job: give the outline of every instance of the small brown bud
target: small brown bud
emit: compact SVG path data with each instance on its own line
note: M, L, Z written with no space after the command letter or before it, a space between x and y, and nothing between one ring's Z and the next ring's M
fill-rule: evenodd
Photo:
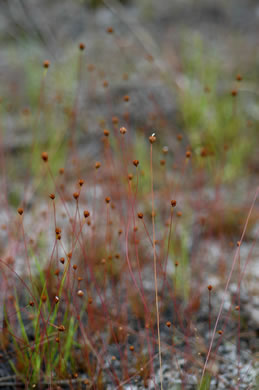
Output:
M84 210L84 217L87 218L90 216L90 212L88 210Z
M77 270L77 265L75 263L73 266L74 271L75 270Z
M243 79L242 75L241 74L237 74L236 77L237 82L238 81L242 81Z
M103 133L104 135L104 136L108 137L110 133L108 129L104 129Z
M112 34L114 31L113 27L109 26L106 30L106 31L108 34Z
M138 218L141 219L143 219L143 213L139 212L138 214Z
M46 295L42 295L41 299L44 304L47 300L47 296Z
M221 331L220 329L218 332L219 335L222 335L223 333L222 329Z
M64 168L60 168L59 171L60 176L61 175L64 174Z
M130 99L131 98L127 95L125 95L123 99L125 102L128 102Z
M43 67L47 69L48 67L49 69L50 64L51 63L47 60L46 59L43 63Z
M79 179L78 183L80 187L82 187L84 183L84 180L83 179Z
M121 127L120 129L120 133L124 135L127 131L128 130L124 127Z
M59 302L59 297L57 296L55 296L54 301L56 304Z
M24 213L24 209L20 207L20 208L17 209L18 214L22 215Z
M180 134L177 135L177 140L180 141L182 140L182 135Z
M130 182L133 178L133 174L128 174L128 179Z
M48 153L47 152L43 152L41 155L43 161L46 162L48 161Z
M59 332L64 332L65 330L65 326L63 325L59 325L61 326L57 326L59 327L57 328Z
M179 264L176 260L175 265L175 267L178 267Z
M61 257L60 259L60 263L63 264L65 263L65 261L64 257Z
M186 158L190 158L191 156L191 152L192 151L188 150L186 152Z
M134 346L132 344L129 348L131 352L132 351L133 353L134 349Z
M178 211L176 215L178 216L176 217L181 217L182 216L182 212L180 211Z
M105 88L109 87L107 86L109 85L107 80L104 80L103 83L103 87Z
M240 241L237 241L237 247L240 247L241 243Z
M79 297L83 297L84 296L84 292L82 290L78 290L77 293L77 294Z
M109 198L111 197L106 197L105 200L107 204L109 204L111 199Z
M213 287L211 286L213 285L208 285L208 287L207 287L209 291L211 291Z
M232 97L236 97L238 93L239 92L235 89L231 91L231 93Z
M100 162L96 162L95 164L95 168L98 169L100 168L101 164Z
M112 122L114 125L118 124L119 121L118 117L114 116L112 118Z
M79 193L78 192L74 192L73 195L73 196L76 201L79 197Z
M80 43L79 46L79 48L82 52L85 48L85 44L84 43Z
M49 195L50 199L54 200L55 199L55 195L56 194L52 193Z
M163 158L161 161L160 159L160 165L163 166L164 166L166 162Z
M171 205L172 207L176 207L177 202L175 201L177 200L171 200Z
M169 321L168 322L167 320L166 325L169 329L171 326L171 322Z
M133 164L136 168L139 164L139 161L135 159L134 161L133 159Z
M32 301L29 301L29 305L32 307L34 306L34 301L30 300Z
M151 135L149 138L150 145L151 144L153 144L156 140L156 139L155 135Z

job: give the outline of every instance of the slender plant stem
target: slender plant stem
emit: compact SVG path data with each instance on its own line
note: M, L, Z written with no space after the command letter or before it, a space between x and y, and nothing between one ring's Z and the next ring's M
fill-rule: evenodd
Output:
M163 390L163 383L162 362L161 351L160 330L160 324L159 309L158 294L157 273L157 262L155 244L156 240L155 231L155 219L154 198L153 177L152 155L152 144L151 142L150 151L150 163L151 183L152 205L152 217L153 239L153 251L154 269L155 289L156 311L157 323L158 345L159 351L158 356L159 354L160 375L160 380L161 384L160 386L161 390Z

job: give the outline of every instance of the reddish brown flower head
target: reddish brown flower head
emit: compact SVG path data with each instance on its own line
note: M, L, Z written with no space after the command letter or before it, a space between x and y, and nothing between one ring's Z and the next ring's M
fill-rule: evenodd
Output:
M44 162L47 162L48 160L48 153L46 152L42 152L41 157Z
M88 210L84 210L84 217L87 218L90 216L90 212Z
M46 59L43 63L43 67L47 69L48 67L49 69L50 64L51 63L47 60Z
M168 322L167 320L166 325L169 329L171 326L171 322L169 321Z
M124 127L121 127L120 129L120 133L124 135L127 131L128 130Z
M79 179L78 183L80 187L82 187L84 183L84 180L83 179Z
M211 286L213 285L208 285L208 290L211 291L213 287Z
M104 135L104 136L108 137L110 133L108 129L104 129L103 133Z
M100 162L96 162L95 164L95 168L98 169L100 168L101 164Z
M243 79L242 75L241 74L237 74L236 79L238 81L242 81Z
M105 200L107 204L109 204L111 199L110 197L106 197Z
M172 207L176 207L177 201L175 200L171 200L171 205Z
M55 199L55 195L56 194L52 193L50 194L49 195L50 199L54 200Z
M234 97L236 97L238 93L239 92L235 89L231 91L231 95Z
M85 44L81 42L79 45L79 48L82 52L85 48Z
M118 117L114 116L112 118L112 122L114 125L118 124L119 121Z
M138 214L138 218L141 219L143 219L144 216L143 213L139 212Z
M177 136L178 141L181 141L182 140L182 136L183 135L179 134Z
M113 27L109 26L106 30L106 31L108 34L112 34L114 31Z
M135 159L134 161L133 159L133 164L136 168L139 164L139 160Z
M60 259L60 263L63 264L65 263L65 261L64 257L61 257Z
M131 98L127 95L125 95L123 99L125 102L128 102L130 99Z
M149 138L150 145L151 144L153 144L156 140L156 139L155 135L151 135Z
M73 196L76 201L79 197L79 193L78 192L74 192L73 195Z
M20 206L17 210L18 214L22 215L24 213L24 209L21 207Z
M64 168L60 168L59 171L60 176L61 175L64 174Z
M133 174L128 174L128 179L130 182L133 178Z
M191 156L191 152L192 151L188 150L186 152L186 158L190 158Z

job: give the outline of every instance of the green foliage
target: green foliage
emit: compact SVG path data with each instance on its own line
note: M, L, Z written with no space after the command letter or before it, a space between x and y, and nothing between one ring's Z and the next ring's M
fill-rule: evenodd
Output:
M208 158L208 168L210 172L216 169L223 175L223 179L230 180L234 179L244 171L245 165L245 161L253 149L253 145L252 138L247 136L247 131L243 131L247 126L247 120L244 108L244 103L242 99L241 92L236 96L232 96L232 90L238 90L238 86L237 82L228 80L228 75L224 67L212 53L208 53L209 49L204 47L203 42L198 34L192 38L188 37L188 44L183 43L183 57L184 77L181 90L178 95L179 99L180 112L183 120L184 129L189 138L196 155L199 156L202 149L206 148L208 154L215 157ZM225 161L224 173L222 171L221 161Z

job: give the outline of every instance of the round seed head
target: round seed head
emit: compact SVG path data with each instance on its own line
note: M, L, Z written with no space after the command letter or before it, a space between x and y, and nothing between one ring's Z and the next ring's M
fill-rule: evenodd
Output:
M24 209L21 207L20 206L17 210L18 214L22 215L24 213Z
M151 135L149 138L150 145L151 144L153 144L156 140L156 136L155 135Z
M171 200L171 205L172 207L176 207L177 202L175 201L177 200Z
M81 42L79 45L79 48L82 52L85 48L85 44Z
M112 34L114 31L113 27L109 26L106 30L106 31L108 34Z
M143 219L143 213L139 212L138 214L138 218L141 219Z
M77 293L77 294L79 297L83 297L84 296L84 292L82 290L78 290Z
M88 210L84 210L84 217L86 218L90 216L90 212Z
M56 194L52 193L50 194L49 195L50 199L54 200L55 199L55 195Z
M128 130L124 127L121 127L120 129L120 133L124 135L127 131Z
M74 192L73 195L73 196L76 201L79 197L79 193L78 192Z
M78 183L80 187L82 187L84 183L84 180L83 179L79 179Z
M134 161L133 159L133 164L136 168L139 164L139 161L136 159Z
M46 59L43 63L43 67L47 69L48 67L49 69L50 64L51 63L47 60Z
M43 161L46 162L48 161L48 153L46 152L42 152L41 156Z

